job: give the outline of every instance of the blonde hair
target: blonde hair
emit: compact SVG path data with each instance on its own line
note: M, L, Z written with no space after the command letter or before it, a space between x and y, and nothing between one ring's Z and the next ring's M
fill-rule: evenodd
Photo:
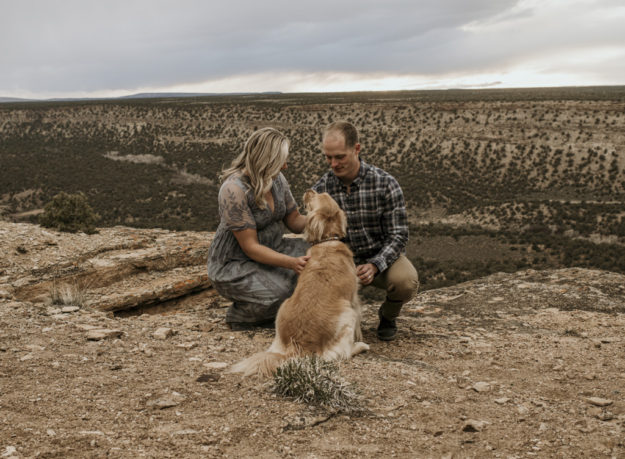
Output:
M238 172L248 176L253 191L255 203L263 210L267 204L264 196L271 188L274 179L280 172L287 159L289 142L286 136L274 128L266 127L256 131L247 139L242 153L233 160L229 168L223 170L220 177L221 181Z

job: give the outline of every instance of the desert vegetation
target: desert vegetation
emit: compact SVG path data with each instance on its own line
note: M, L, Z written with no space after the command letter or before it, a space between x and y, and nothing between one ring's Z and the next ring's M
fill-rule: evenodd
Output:
M271 389L275 393L312 406L325 408L348 414L360 414L364 412L362 400L360 400L356 390L340 377L338 364L333 361L327 361L315 356L305 356L307 357L293 358L288 360L278 367L273 374L273 382Z
M362 158L395 174L404 190L410 215L412 232L408 254L418 267L424 289L452 284L496 271L569 266L593 267L624 272L625 212L625 87L598 87L519 90L417 91L378 93L250 95L197 98L0 104L0 212L10 219L29 219L59 192L84 193L105 226L120 225L213 231L218 224L217 195L220 171L237 154L253 129L269 125L284 131L292 141L287 175L296 199L327 169L319 146L322 127L339 118L351 120L362 132Z
M95 231L95 225L99 217L88 204L86 196L81 192L74 194L69 194L64 192L60 192L44 207L44 211L39 217L39 222L42 226L56 229L60 231L73 232L81 231L87 234L93 234Z

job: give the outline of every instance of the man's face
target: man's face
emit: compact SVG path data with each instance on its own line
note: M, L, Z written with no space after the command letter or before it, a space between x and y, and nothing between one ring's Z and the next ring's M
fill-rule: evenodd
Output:
M359 158L360 144L357 144L352 147L346 147L344 138L342 134L338 132L329 132L323 140L323 149L328 163L337 177L346 184L350 184L358 175L360 165Z

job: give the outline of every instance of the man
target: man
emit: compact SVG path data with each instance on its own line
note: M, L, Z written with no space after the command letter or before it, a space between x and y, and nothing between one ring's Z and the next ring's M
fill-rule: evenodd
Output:
M336 200L347 216L347 231L346 242L353 252L359 279L363 285L371 285L386 290L386 298L378 312L380 321L377 331L378 338L387 341L394 339L397 331L396 320L403 304L412 298L419 286L417 271L404 254L408 236L407 215L402 191L396 179L386 172L359 159L360 147L357 130L350 122L338 121L329 125L324 131L322 147L327 161L331 168L312 188L317 192L327 192Z

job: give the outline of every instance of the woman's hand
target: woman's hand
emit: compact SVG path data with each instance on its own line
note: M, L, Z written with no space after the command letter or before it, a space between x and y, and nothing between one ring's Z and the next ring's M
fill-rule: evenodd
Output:
M294 270L298 275L301 274L307 263L310 258L310 256L301 256L299 257L292 257L292 266L290 266L290 269Z
M257 262L269 265L282 267L294 270L298 275L302 272L310 256L293 257L276 251L259 243L258 240L256 229L246 229L239 231L233 231L233 233L243 251L248 257Z

